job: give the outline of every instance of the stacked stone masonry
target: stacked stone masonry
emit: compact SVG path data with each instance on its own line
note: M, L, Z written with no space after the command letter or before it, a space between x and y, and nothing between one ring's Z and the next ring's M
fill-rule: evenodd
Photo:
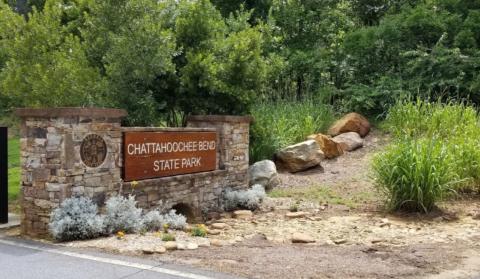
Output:
M167 208L179 204L188 206L194 217L200 217L204 208L218 205L219 200L225 188L243 189L248 187L248 165L249 123L254 119L250 117L226 116L191 116L188 120L188 128L133 128L121 127L121 117L126 115L125 110L90 108L54 108L50 109L15 109L14 113L21 117L21 137L20 141L21 157L21 228L22 234L39 237L49 237L48 227L50 212L59 206L64 199L74 196L88 196L101 207L110 196L120 193L125 195L134 194L139 205L147 211L158 207L161 200ZM123 133L129 131L144 132L217 131L217 170L142 180L136 184L122 181L123 143ZM83 139L90 134L96 134L101 136L107 144L107 156L103 164L95 168L88 167L82 162L79 150Z

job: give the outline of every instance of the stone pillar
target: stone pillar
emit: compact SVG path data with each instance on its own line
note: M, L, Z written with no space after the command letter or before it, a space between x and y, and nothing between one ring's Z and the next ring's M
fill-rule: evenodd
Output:
M187 127L206 128L217 128L219 144L218 142L218 163L219 169L228 170L229 186L234 189L243 189L248 188L249 144L249 128L250 122L254 121L254 117L244 116L209 115L202 116L188 116L187 121Z
M126 111L118 109L88 108L52 108L50 109L14 109L14 114L21 117L21 137L20 141L21 161L21 233L33 236L44 237L49 235L48 226L50 219L49 214L54 209L65 199L72 196L87 196L100 205L104 204L105 192L119 187L121 179L121 169L122 163L120 154L122 141L122 134L120 130L120 118L126 115ZM84 156L90 157L93 161L87 166L82 159L80 153L81 145L92 134L101 142L102 137L106 145L106 150L100 145L99 154L105 154L106 158L102 161L90 153ZM86 146L82 147L86 150L92 150L97 147L88 146L88 141Z

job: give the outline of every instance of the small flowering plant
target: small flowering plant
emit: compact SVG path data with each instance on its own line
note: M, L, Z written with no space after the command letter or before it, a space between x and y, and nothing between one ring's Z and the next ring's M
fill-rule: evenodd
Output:
M123 239L123 238L125 235L125 233L121 231L118 231L117 236L116 235L117 239L121 240L119 239Z
M168 224L165 224L164 227L164 233L168 233L169 232L168 229Z
M205 237L207 235L206 231L206 227L204 225L196 224L191 234L193 236Z

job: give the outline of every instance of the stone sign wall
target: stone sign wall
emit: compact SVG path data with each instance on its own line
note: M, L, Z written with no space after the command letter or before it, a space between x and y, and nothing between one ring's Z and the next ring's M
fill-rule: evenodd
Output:
M200 217L203 208L213 205L218 205L219 198L225 188L241 189L248 187L248 164L249 122L253 121L253 117L225 116L192 116L188 118L188 128L137 128L121 127L121 117L126 115L125 110L93 108L54 108L50 109L15 109L14 114L21 117L21 137L20 141L21 157L21 234L42 237L48 236L49 215L63 200L72 196L88 196L102 208L106 199L119 193L135 195L139 205L146 211L157 207L161 199L168 207L177 208L190 218ZM199 133L217 133L215 170L140 180L136 183L126 182L122 179L124 148L123 135L130 132L141 133L147 132L172 133L184 132Z

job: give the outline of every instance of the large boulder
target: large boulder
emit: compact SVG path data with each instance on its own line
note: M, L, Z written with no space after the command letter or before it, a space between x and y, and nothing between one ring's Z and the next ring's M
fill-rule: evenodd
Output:
M335 141L329 136L328 136L321 134L315 134L313 135L307 136L307 140L316 140L325 156L325 158L329 159L337 157L343 154L343 150L336 141Z
M260 184L265 187L265 189L269 190L279 184L279 179L276 168L275 163L269 160L262 160L264 161L257 162L250 166L248 172L249 170L249 183L251 187L256 184Z
M343 133L350 132L354 132L358 133L362 137L367 135L371 128L371 126L367 119L359 114L355 113L351 113L346 115L332 124L327 133L332 136L336 136Z
M309 140L293 145L289 146L277 152L275 155L277 167L281 169L284 169L290 172L296 172L307 169L314 166L318 165L325 157L318 144L315 140Z
M362 139L358 133L354 132L347 132L349 133L344 133L337 136L332 139L337 142L339 146L344 150L342 151L351 151L357 148L362 147L363 147L364 143L363 139Z

